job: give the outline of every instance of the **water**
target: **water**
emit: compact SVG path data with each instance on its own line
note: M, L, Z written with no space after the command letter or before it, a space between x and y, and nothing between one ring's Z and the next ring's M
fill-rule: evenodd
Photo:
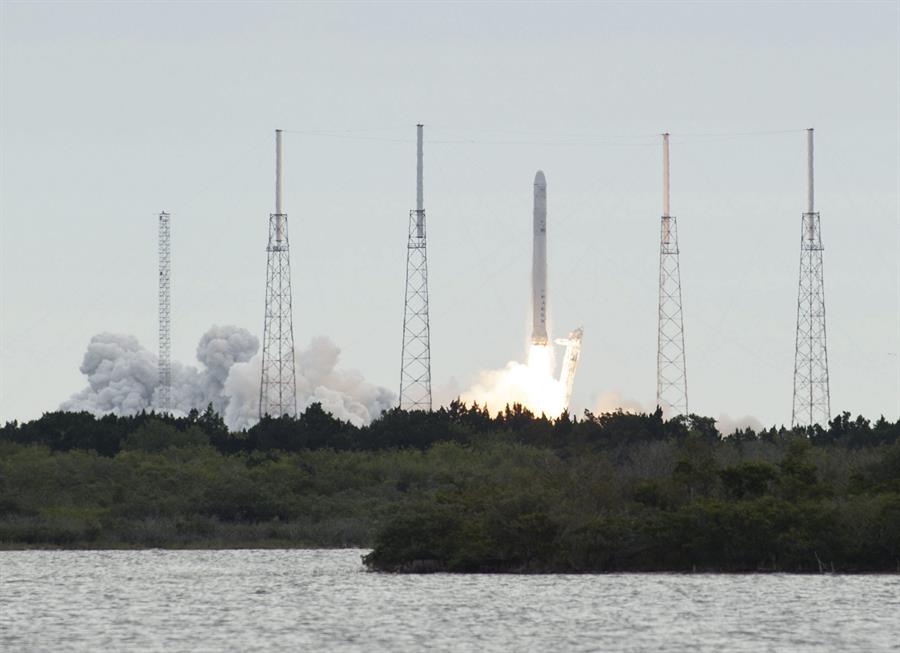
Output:
M151 551L34 551L0 552L0 651L249 651L253 650L364 651L843 651L900 651L900 575L844 576L623 574L586 576L425 575L421 576L380 575L363 571L359 550L293 550Z

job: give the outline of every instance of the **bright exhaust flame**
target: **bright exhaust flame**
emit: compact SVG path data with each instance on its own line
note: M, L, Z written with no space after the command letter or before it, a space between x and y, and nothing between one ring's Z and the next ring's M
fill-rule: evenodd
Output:
M476 402L481 406L486 406L490 414L495 414L516 403L521 404L537 415L543 414L552 418L558 417L565 409L565 386L553 373L554 368L553 351L551 345L538 345L532 344L529 349L527 365L513 361L509 362L504 369L482 372L477 383L461 395L461 399L468 404Z

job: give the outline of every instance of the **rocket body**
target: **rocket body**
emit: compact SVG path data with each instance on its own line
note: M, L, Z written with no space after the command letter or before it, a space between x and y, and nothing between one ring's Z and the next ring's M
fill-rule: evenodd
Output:
M532 294L533 324L531 341L533 345L548 345L547 318L547 251L546 247L547 229L547 185L543 171L538 171L535 176L534 183L533 216L533 250L532 273Z

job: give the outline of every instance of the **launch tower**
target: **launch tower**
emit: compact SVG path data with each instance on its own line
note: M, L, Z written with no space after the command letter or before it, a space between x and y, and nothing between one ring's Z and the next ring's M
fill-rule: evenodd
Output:
M170 230L170 214L166 212L161 212L158 217L158 256L159 260L158 291L158 389L157 401L160 412L168 412L171 408L171 337L170 333L171 321L171 253Z
M802 216L799 285L796 331L793 395L792 426L810 425L817 424L826 426L830 417L830 397L826 337L823 261L819 214L814 209L813 156L813 129L807 129L807 207Z
M669 201L669 133L664 133L663 138L663 214L661 219L659 278L657 383L657 405L669 416L688 415L688 403L679 256L676 217L670 216Z
M399 405L401 409L430 411L432 407L430 353L430 334L425 213L423 191L423 124L417 124L417 190L416 209L410 211L407 251L406 285L401 364L400 396Z
M269 215L269 233L267 251L266 291L259 412L260 418L267 415L278 417L286 415L296 416L296 384L292 319L292 298L287 214L283 212L282 201L282 130L276 130L276 176L275 213Z

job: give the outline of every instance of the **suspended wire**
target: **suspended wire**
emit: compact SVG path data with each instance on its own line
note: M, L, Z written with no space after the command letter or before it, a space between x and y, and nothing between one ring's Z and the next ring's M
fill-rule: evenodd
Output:
M495 133L524 134L544 137L533 139L499 139L472 137L427 139L428 144L506 146L572 146L576 147L595 146L629 146L644 147L657 145L660 134L649 134L614 136L579 133L568 133L552 135L548 133L508 130L489 130ZM372 141L410 144L416 142L415 138L389 136L367 135L365 132L394 131L393 127L380 129L310 130L282 130L286 133L316 137L363 141ZM749 131L739 132L713 132L675 133L677 143L690 142L683 139L706 141L744 137L802 133L805 129L789 129ZM468 131L429 126L431 131L461 134L487 130L472 130Z
M696 132L678 133L679 136L698 137L720 137L743 136L770 135L806 132L806 128L794 128L792 129L766 130L739 132Z
M359 135L357 132L363 130L329 131L320 131L292 130L284 129L283 133L318 137L333 138L351 140L373 141L401 143L415 143L417 139L391 137Z
M673 144L690 144L700 142L712 142L722 140L730 140L738 138L761 136L766 136L792 134L800 134L805 132L806 128L796 128L794 129L768 130L741 132L674 133Z

